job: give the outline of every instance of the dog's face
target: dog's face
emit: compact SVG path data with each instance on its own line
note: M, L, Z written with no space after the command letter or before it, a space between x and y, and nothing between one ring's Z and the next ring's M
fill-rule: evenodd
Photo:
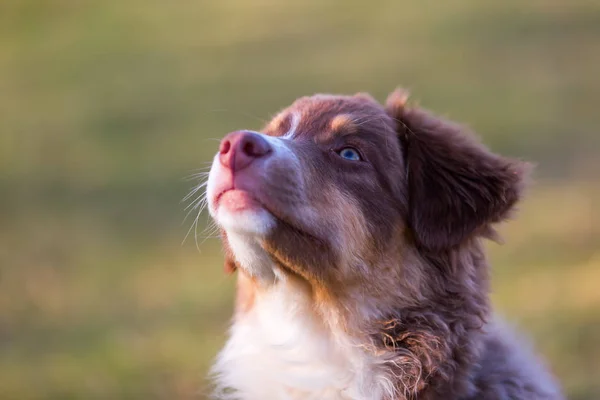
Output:
M402 230L406 203L403 158L394 122L374 100L364 95L349 97L320 95L301 99L275 117L261 133L246 131L234 132L224 139L212 167L208 188L209 209L214 219L225 232L237 264L253 275L274 279L273 266L285 273L294 273L312 281L328 284L341 279L360 279L368 267L389 244L389 239ZM238 242L256 240L268 254L270 261L250 259L247 249L237 248Z
M493 155L454 125L438 119L419 109L406 109L404 92L397 91L390 95L385 108L368 95L342 96L319 95L299 99L276 116L261 132L239 131L231 133L223 139L211 169L207 189L210 213L222 231L230 266L240 268L260 282L270 284L285 276L295 276L316 287L325 288L330 297L340 296L338 292L354 287L375 291L390 291L407 279L419 280L415 271L407 271L407 264L416 262L415 254L444 252L462 245L475 235L484 233L488 225L501 219L517 200L523 169L521 165ZM417 292L422 290L419 282L411 282Z

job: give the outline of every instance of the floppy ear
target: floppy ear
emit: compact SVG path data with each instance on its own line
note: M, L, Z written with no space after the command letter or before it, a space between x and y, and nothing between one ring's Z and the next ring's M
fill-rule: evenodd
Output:
M399 123L397 128L403 150L408 184L409 210L409 224L419 246L432 251L440 251L457 246L470 237L488 231L491 224L505 218L520 196L524 178L529 169L528 164L494 155L482 145L464 128L454 123L441 119L422 109L406 107L407 93L398 89L390 95L386 103L386 112Z

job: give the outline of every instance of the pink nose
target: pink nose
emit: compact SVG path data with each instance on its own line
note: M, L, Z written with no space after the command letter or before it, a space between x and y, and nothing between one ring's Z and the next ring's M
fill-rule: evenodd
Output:
M219 160L223 166L234 171L238 171L244 169L255 160L265 156L271 152L271 148L268 142L263 138L259 134L247 131L235 131L227 135L221 142L219 152Z

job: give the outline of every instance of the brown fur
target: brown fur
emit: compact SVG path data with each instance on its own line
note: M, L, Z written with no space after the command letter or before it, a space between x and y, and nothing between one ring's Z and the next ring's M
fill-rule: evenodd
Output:
M263 189L279 222L275 231L261 243L276 265L288 274L306 283L314 295L315 309L327 324L338 326L358 339L374 354L382 355L388 362L381 366L395 381L397 399L431 400L508 399L561 399L562 395L537 361L514 362L519 346L497 330L492 318L489 296L488 267L481 240L493 235L493 224L506 219L519 198L528 169L527 164L495 155L479 143L465 128L437 117L424 109L407 107L407 94L403 91L392 92L384 108L367 95L345 96L319 95L298 100L265 128L266 135L280 136L290 128L290 112L303 115L291 148L303 163L302 178L311 184L302 194L284 166L272 172L272 183L265 183ZM238 294L238 312L245 312L252 307L253 292L260 289L244 274L241 278ZM332 152L348 144L359 149L366 162L347 163ZM317 221L292 212L307 204L319 212ZM232 271L238 267L224 235L226 269ZM366 318L360 312L367 306L373 310L372 317Z

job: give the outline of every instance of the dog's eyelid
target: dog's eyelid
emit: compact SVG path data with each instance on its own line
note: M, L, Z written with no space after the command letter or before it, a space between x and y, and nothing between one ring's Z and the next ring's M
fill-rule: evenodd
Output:
M362 136L358 134L354 134L352 135L344 136L336 145L337 149L340 149L344 147L351 147L356 149L362 156L366 156L367 149L373 145L373 144Z

